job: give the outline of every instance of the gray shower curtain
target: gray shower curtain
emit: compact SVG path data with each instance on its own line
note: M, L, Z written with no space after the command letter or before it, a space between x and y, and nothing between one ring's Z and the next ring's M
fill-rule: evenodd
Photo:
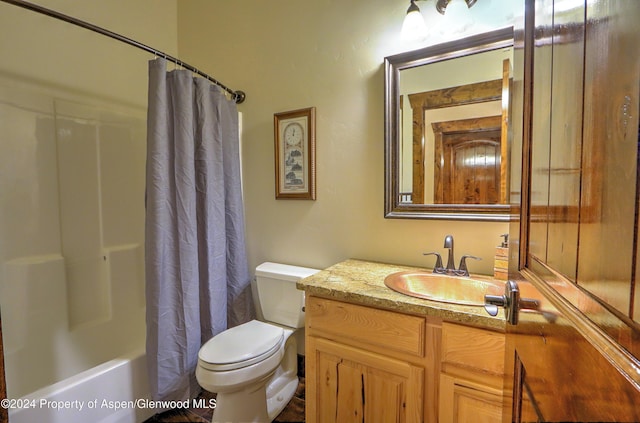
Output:
M157 59L149 62L148 131L147 137L145 249L147 338L146 345L150 387L153 399L182 400L194 397L200 390L194 376L198 351L203 343L224 329L251 319L253 315L250 293L250 278L245 249L243 211L240 180L238 117L235 103L227 99L219 88L185 70L166 71L166 59Z

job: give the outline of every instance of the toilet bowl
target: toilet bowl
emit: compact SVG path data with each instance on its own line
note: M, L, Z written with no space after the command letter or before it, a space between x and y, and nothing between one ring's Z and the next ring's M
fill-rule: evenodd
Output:
M315 273L319 270L273 263L264 263L256 268L256 286L258 294L256 305L262 312L266 321L253 320L222 332L205 343L199 351L196 377L201 387L208 391L218 393L212 422L271 422L284 408L293 396L298 386L297 369L297 347L294 332L304 327L304 293L296 289L297 280Z

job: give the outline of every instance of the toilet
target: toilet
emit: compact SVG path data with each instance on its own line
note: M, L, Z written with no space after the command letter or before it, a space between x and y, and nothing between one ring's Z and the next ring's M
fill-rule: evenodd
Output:
M221 332L205 343L199 351L196 377L199 385L207 391L217 393L216 402L212 422L272 422L292 398L298 386L296 337L292 336L297 329L304 327L304 292L296 289L296 281L314 274L319 270L276 263L266 262L256 267L256 308L261 311L265 321L254 320Z

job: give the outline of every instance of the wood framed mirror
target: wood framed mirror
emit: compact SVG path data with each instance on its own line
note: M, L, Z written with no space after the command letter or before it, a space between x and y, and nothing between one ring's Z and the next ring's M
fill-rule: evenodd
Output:
M511 133L509 114L512 99L510 93L513 46L513 28L507 28L392 56L385 58L385 218L449 219L456 220L505 221L510 220L509 191L509 153Z

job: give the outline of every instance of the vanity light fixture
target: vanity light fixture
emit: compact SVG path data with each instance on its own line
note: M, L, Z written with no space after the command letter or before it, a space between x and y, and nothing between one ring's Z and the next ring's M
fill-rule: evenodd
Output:
M436 0L435 8L441 14L446 16L451 22L453 19L460 21L454 26L459 27L459 26L466 27L472 20L468 9L475 4L477 0ZM406 40L417 40L425 38L427 34L427 28L422 14L419 8L416 4L416 0L410 0L410 4L402 26L402 38ZM445 13L450 3L449 13L445 15Z
M455 4L461 2L462 0L459 1L455 0L437 0L436 7L437 10L440 14L445 15L445 11L449 3L453 2L454 4L452 7L457 7ZM467 8L471 8L476 2L478 0L464 0L466 2Z

